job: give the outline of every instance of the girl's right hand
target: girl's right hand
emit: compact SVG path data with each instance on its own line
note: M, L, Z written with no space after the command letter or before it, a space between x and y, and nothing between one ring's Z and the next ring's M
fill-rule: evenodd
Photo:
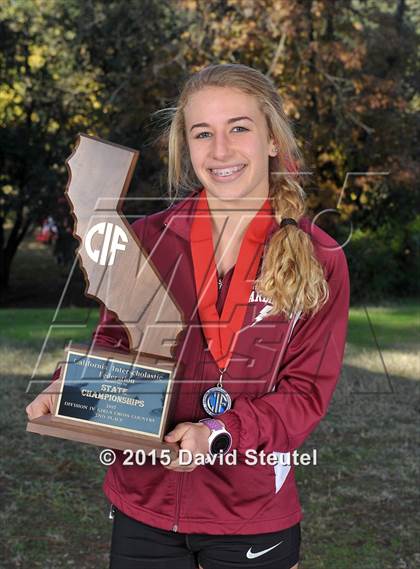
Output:
M55 399L57 395L58 391L58 384L54 380L50 385L35 398L26 408L26 412L29 420L32 420L41 416L52 412L54 405Z

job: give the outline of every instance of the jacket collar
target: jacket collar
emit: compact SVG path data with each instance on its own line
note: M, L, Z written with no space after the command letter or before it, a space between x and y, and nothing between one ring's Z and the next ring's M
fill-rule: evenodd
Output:
M201 190L194 190L188 194L188 196L173 204L167 209L162 221L162 229L165 227L173 231L182 238L189 241L192 221L194 212L200 191Z
M202 188L191 191L187 197L172 205L167 209L162 221L162 230L165 226L173 231L182 238L188 241L190 240L191 227L193 216L201 189ZM279 226L274 217L267 233L267 240L270 239Z

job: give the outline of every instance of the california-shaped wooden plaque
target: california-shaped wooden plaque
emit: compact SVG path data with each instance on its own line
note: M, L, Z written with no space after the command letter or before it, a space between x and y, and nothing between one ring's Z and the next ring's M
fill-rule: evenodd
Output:
M66 195L74 218L74 235L79 241L77 254L86 282L86 295L99 301L115 314L126 329L131 352L68 344L57 384L54 412L28 422L27 431L59 437L116 449L155 449L158 453L167 448L173 456L178 448L162 441L176 401L176 386L173 380L179 365L173 358L177 339L184 328L182 313L144 250L140 241L121 212L122 204L130 183L138 157L138 151L80 133L74 151L66 162L69 173Z

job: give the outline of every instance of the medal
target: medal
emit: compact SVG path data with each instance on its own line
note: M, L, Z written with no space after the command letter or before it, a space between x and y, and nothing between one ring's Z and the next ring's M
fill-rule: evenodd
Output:
M243 238L225 302L220 317L216 307L218 291L223 283L217 279L217 269L214 256L211 213L209 209L205 187L200 193L191 229L190 241L199 314L203 331L210 351L220 372L219 380L215 386L206 390L202 397L202 403L205 411L212 416L220 415L231 409L232 403L230 395L223 386L223 375L229 363L247 311L248 301L256 276L267 234L273 222L273 211L268 197L260 209L250 222Z
M228 392L223 388L222 381L222 377L225 370L220 370L220 376L218 384L214 387L208 389L203 395L202 402L204 409L209 415L214 416L220 415L226 411L230 410L232 405L231 398Z

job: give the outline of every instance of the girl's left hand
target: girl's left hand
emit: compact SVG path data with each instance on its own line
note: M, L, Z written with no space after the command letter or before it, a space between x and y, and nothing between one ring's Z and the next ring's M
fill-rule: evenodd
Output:
M166 442L173 443L178 442L180 449L187 450L192 454L193 458L198 454L205 455L209 452L209 445L208 440L211 432L208 426L203 423L182 422L178 424L173 430L164 437ZM189 464L185 465L179 465L179 459L177 459L164 467L170 470L185 472L192 472L197 466L193 461Z

